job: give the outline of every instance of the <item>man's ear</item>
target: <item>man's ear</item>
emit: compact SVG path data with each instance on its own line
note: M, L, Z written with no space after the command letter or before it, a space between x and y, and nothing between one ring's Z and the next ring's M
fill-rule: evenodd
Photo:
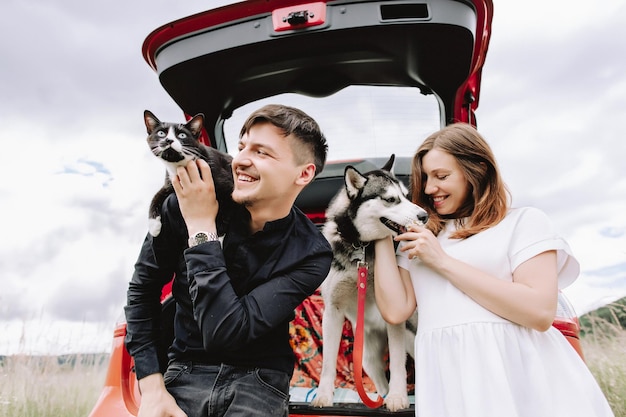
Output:
M303 186L305 186L312 182L315 176L316 171L315 164L310 163L305 165L304 165L297 179L296 180L296 184Z

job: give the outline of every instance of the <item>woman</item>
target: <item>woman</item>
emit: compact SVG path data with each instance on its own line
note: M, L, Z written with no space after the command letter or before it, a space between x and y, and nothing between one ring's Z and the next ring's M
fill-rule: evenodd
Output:
M580 269L566 242L555 234L551 223L544 213L534 208L510 208L508 193L489 145L472 126L457 122L426 138L414 157L412 171L412 200L427 210L430 216L427 225L410 225L407 232L394 239L400 242L396 256L391 238L376 241L375 290L378 305L384 318L390 323L402 323L419 306L419 325L415 342L416 374L416 415L420 417L466 417L614 416L598 385L584 363L560 332L551 326L556 313L558 290L575 281Z

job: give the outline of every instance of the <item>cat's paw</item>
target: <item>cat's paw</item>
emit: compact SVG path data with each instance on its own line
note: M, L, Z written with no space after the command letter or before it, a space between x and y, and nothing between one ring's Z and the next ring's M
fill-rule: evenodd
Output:
M156 237L160 234L162 225L160 216L157 216L157 217L153 219L149 219L148 228L149 232L151 236Z

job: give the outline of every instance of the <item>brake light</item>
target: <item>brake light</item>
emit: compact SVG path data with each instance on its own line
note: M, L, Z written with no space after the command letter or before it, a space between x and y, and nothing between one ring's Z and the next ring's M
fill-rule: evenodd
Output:
M558 297L557 310L555 319L553 323L553 327L560 331L565 337L570 344L584 361L584 356L580 341L580 325L579 320L572 305L563 293L559 292Z
M314 224L318 225L322 225L326 220L325 211L320 211L322 212L307 212L306 215Z

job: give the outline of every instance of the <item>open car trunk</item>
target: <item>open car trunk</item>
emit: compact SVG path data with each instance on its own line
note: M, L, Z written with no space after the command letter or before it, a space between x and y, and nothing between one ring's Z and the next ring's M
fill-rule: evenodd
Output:
M473 112L478 106L481 72L489 40L492 15L492 0L427 0L415 1L325 0L310 2L299 0L250 0L198 14L166 24L152 32L146 39L143 46L144 58L156 72L164 88L186 114L204 113L211 143L224 151L222 124L236 108L253 101L283 93L294 93L317 97L327 96L351 85L405 86L420 89L423 94L433 94L440 103L441 126L456 121L474 122Z

